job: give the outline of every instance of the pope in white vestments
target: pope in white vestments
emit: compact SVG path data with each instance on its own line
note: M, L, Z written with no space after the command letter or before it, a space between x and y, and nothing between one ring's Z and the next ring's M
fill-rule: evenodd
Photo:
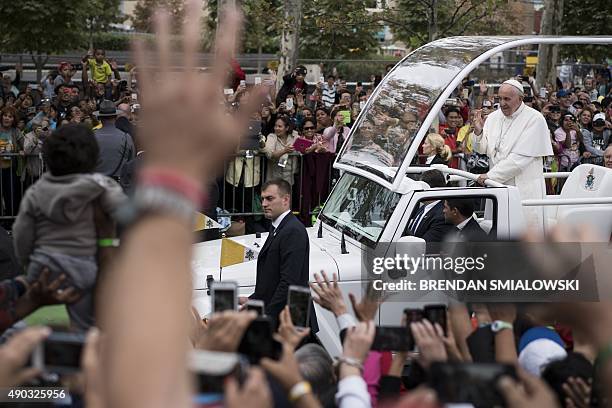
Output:
M479 176L479 182L483 183L487 178L506 185L513 185L517 187L522 199L542 199L545 195L545 184L543 174L543 157L553 155L550 133L545 119L541 113L530 107L525 105L522 101L524 95L522 86L517 80L509 80L504 82L499 91L500 103L500 108L488 115L483 127L476 117L473 138L476 152L489 156L489 173ZM535 227L543 232L543 207L523 207L526 224L530 227Z

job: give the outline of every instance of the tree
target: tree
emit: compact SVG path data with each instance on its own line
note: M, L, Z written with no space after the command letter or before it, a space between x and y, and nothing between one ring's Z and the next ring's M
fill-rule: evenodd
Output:
M610 32L610 27L612 23L612 2L608 1L582 0L565 0L565 5L563 8L563 18L561 26L560 33L564 35L608 35ZM569 57L595 63L600 63L610 56L610 46L590 46L580 45L578 46L565 46L561 47L561 54L565 57Z
M105 10L95 8L111 4L105 1L77 2L70 0L22 0L18 2L6 1L0 2L0 46L4 51L19 53L25 52L30 54L36 68L38 81L42 78L42 69L47 61L49 54L62 52L69 49L75 49L83 47L87 31L87 20L88 16L105 14Z
M542 87L549 83L555 84L557 75L556 70L556 64L558 57L559 45L540 45L538 55L538 64L536 70L537 85ZM562 23L564 0L545 0L544 10L542 20L541 35L558 35Z
M154 33L153 14L159 7L164 7L170 14L171 27L172 33L180 33L184 17L184 0L138 0L133 12L132 22L133 26L137 31L150 33Z
M338 3L334 0L304 0L304 13L300 38L300 44L301 58L342 58L361 57L368 54L377 48L376 33L382 29L382 25L378 20L377 15L370 13L366 9L370 2L362 0L356 0Z
M89 47L91 50L94 46L93 41L94 33L108 31L112 24L121 22L125 19L120 10L120 0L89 0L84 2L86 18L86 22L88 31Z
M283 26L281 34L280 55L277 83L277 87L280 88L282 78L281 77L295 68L298 56L298 52L300 28L302 17L302 0L284 0L284 13Z
M439 38L462 35L524 34L523 27L511 3L505 0L397 0L395 6L384 11L381 16L381 20L391 28L397 38L405 42L411 46L416 47Z

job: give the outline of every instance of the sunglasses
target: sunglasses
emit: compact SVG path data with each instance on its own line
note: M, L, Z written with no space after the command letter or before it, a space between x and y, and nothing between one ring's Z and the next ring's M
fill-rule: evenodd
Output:
M305 127L302 129L307 130L313 130L317 128L313 127L309 126L310 127Z

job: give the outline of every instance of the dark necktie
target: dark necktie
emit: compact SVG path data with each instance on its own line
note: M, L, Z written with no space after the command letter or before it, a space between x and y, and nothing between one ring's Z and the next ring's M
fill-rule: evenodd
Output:
M422 205L417 212L415 217L412 222L409 228L409 231L410 235L414 236L418 226L423 216L425 209L426 205Z

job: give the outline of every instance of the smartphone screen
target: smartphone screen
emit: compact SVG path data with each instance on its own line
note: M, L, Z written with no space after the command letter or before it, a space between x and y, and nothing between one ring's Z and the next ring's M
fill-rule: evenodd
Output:
M539 91L540 98L544 98L546 97L546 93L547 91L545 87L541 87L543 88L540 88L540 93Z
M257 301L249 300L246 304L246 310L248 311L252 311L250 310L257 312L258 316L263 316L264 314L264 305L263 301Z
M252 364L257 364L262 357L266 357L278 360L282 353L282 344L272 338L274 332L272 322L268 317L258 317L249 325L242 338L238 350L239 353L246 355Z
M212 292L213 305L212 310L215 314L226 310L235 310L236 300L236 288L226 287L215 287L213 284L212 288Z
M436 323L440 325L443 330L446 336L447 332L446 307L447 306L442 304L440 305L428 305L424 307L423 312L424 318L430 321L432 325Z
M290 286L288 296L288 302L291 318L294 326L304 328L309 327L309 318L310 292L308 288Z
M421 309L414 309L408 308L404 310L404 313L406 317L406 322L408 326L411 323L417 322L423 319L423 310Z
M287 110L291 110L293 107L293 99L291 98L287 98L285 103Z
M463 99L467 99L469 96L469 90L466 88L465 87L462 91L462 95Z
M387 351L413 351L415 344L410 329L406 327L394 327L378 326L376 330L374 341L371 347L372 350Z
M131 96L132 101L136 101L137 99L137 93L132 93Z
M498 391L497 382L501 376L507 376L517 379L514 366L494 363L438 363L431 364L430 371L430 385L436 392L442 403L470 403L477 407L505 406L502 395Z
M259 85L263 82L262 81L261 77L255 77L254 83L255 85Z

